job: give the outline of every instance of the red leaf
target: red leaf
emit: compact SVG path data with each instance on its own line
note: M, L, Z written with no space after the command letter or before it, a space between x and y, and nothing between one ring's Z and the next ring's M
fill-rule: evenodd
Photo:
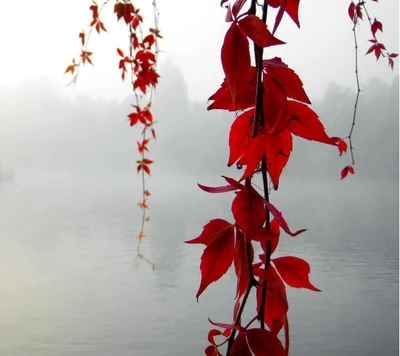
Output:
M246 332L242 331L235 340L232 347L231 351L230 356L252 356L252 352L249 348L246 338Z
M93 12L92 15L93 19L97 19L98 17L98 5L94 5L96 4L92 5L91 5L89 9Z
M237 285L236 298L240 299L242 295L246 292L250 281L249 264L247 254L246 244L243 233L240 230L236 229L235 252L234 259L234 263L235 271L237 278ZM250 264L252 264L253 260L254 253L252 244L249 244L251 259Z
M293 101L288 101L288 115L290 116L289 129L292 133L308 140L312 140L328 144L335 145L335 141L328 137L322 124L319 120L317 115L312 109L305 105L301 103Z
M345 178L348 174L349 173L354 174L354 168L350 166L346 166L346 168L345 166L341 172L341 180Z
M240 330L243 328L239 325L235 325L234 323L230 324L215 322L208 318L209 322L214 325L222 328L232 330L232 329L236 330Z
M71 72L72 76L74 73L75 69L75 65L73 64L71 65L69 65L66 69L65 73L63 74L70 72Z
M286 12L296 24L299 28L300 26L298 16L298 12L299 4L300 0L271 0L267 2L271 6L275 8L279 6L280 8L277 14L275 21L273 33L277 30L281 21L284 12Z
M218 336L222 334L223 333L219 330L215 329L211 329L208 334L208 340L212 345L216 345L216 343L214 339L215 336Z
M236 23L232 23L226 34L221 52L221 59L223 68L230 91L232 99L233 107L236 108L236 99L238 90L242 84L246 83L249 78L250 68L250 63L249 44L246 36Z
M254 109L251 109L238 116L232 124L229 136L229 140L230 154L228 162L228 167L235 163L243 154L245 149L248 145L251 139L253 129Z
M279 224L287 234L294 237L303 232L307 230L306 229L302 229L297 231L293 233L290 230L285 220L282 215L271 203L266 200L264 200L264 203L267 207L271 213L278 222Z
M241 181L250 176L254 173L254 171L260 163L265 152L266 148L266 135L258 135L251 140L245 151L243 155L238 162L239 165L246 165L245 171L239 181Z
M85 34L84 32L80 32L79 35L80 40L81 38L82 48L85 44Z
M232 264L234 256L234 233L233 228L229 228L225 233L221 234L205 248L201 258L200 268L201 272L201 282L196 296L197 300L202 293L211 283L216 281L224 275Z
M125 5L124 3L117 2L114 6L114 12L116 15L117 16L117 20L119 20L123 17L124 13Z
M271 264L267 270L259 268L253 268L254 274L260 277L259 284L257 287L256 295L257 299L257 311L260 311L260 307L262 302L262 295L264 280L267 281L267 289L266 302L264 312L264 319L271 331L276 334L280 331L284 324L282 319L286 314L288 310L288 305L285 285L276 271L274 267Z
M90 57L93 53L91 52L83 51L82 49L82 52L80 56L82 59L82 63L83 61L84 65L87 60L90 64L94 65L93 64Z
M208 356L221 356L221 355L216 347L217 346L209 345L205 350L205 355Z
M300 27L300 25L298 15L299 4L300 0L287 0L286 2L286 6L285 10L286 12L297 26Z
M128 24L132 22L134 15L135 10L133 5L130 3L126 3L124 7L124 10L123 15L125 23Z
M236 190L236 188L230 185L218 187L210 187L202 185L198 183L198 185L202 190L207 192L210 193L222 193Z
M256 85L256 74L255 67L250 67L249 73L249 77L247 81L237 88L236 96L235 105L233 104L232 97L226 78L221 86L208 100L215 100L206 110L219 109L232 111L246 109L250 107L254 106L254 102Z
M310 104L311 103L303 88L303 84L298 75L277 57L269 60L264 60L263 63L264 67L269 75L279 82L284 89L288 97L306 103Z
M382 33L383 31L382 23L378 21L377 21L376 17L375 19L371 26L371 31L374 36L379 29Z
M232 203L232 207L231 209L234 217L239 228L243 231L246 241L250 241L265 222L266 216L262 197L251 187L243 187L243 189L235 194L237 194Z
M331 137L331 141L332 139L337 145L339 150L340 156L344 153L348 152L347 151L347 144L344 139L343 139L336 137Z
M262 227L257 233L254 238L254 240L259 242L263 242L261 245L265 253L266 243L268 240L270 243L270 254L272 255L278 246L280 234L280 227L278 221L275 219L273 219L270 224L270 228L269 229Z
M264 89L263 102L264 124L265 134L276 135L286 128L289 121L289 117L287 115L287 97L283 88L278 82L273 80L272 77L265 73L263 80L263 87Z
M247 1L248 0L236 0L232 8L232 13L235 18L239 15L238 14L243 6Z
M279 182L280 176L289 159L291 152L293 148L293 144L292 135L288 129L285 129L276 136L267 136L266 145L267 169L270 176L275 190L277 190L279 186Z
M231 229L233 231L234 226L228 222L222 219L214 219L209 221L203 228L202 233L198 237L191 240L185 241L185 243L192 244L203 244L207 246L209 245L221 236L227 233L230 233Z
M351 2L349 6L348 11L349 16L354 23L355 9L356 7L354 3L355 2Z
M286 256L284 257L279 257L272 260L278 272L286 284L294 288L306 288L315 291L321 291L314 286L313 286L309 280L310 267L308 263L302 259L296 257L290 256Z
M274 37L268 29L266 24L260 18L256 16L251 14L241 19L238 23L240 27L247 36L254 41L254 43L260 47L266 47L283 44L285 43Z
M287 356L287 354L276 334L264 329L260 329L248 329L246 333L247 337L248 344L251 350L255 356Z
M124 57L124 54L122 50L118 48L117 49L117 53L122 57Z

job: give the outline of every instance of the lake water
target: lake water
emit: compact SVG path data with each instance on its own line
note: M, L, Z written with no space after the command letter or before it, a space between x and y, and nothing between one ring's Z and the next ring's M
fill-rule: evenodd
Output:
M184 245L182 241L195 237L210 218L222 217L225 203L228 207L231 196L211 195L197 191L195 177L180 178L189 188L183 189L179 178L155 180L150 205L151 221L147 228L148 238L143 241L143 253L157 265L154 271L145 261L135 261L139 216L136 193L138 181L135 175L108 177L36 172L17 174L15 181L0 184L0 356L63 356L202 355L207 343L208 317L215 321L230 322L234 293L234 276L230 272L216 284L209 287L197 303L195 297L199 282L199 260L202 246ZM294 255L305 259L311 264L311 280L323 293L288 288L291 330L291 356L347 356L398 355L399 312L398 287L398 182L356 182L352 176L348 181L323 183L304 182L295 184L288 181L281 183L282 192L273 197L292 229L308 228L307 232L295 238L283 236L276 255Z

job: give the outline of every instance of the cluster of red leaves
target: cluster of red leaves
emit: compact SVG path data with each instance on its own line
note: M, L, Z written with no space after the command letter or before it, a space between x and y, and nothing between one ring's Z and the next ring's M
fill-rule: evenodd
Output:
M225 36L221 51L221 59L225 77L219 89L208 99L212 102L207 109L235 110L237 114L230 130L228 167L236 164L238 168L246 167L239 181L225 176L227 185L216 187L198 186L203 190L210 193L235 192L231 207L234 223L218 218L208 222L199 236L185 243L205 245L200 264L201 279L196 299L202 294L210 284L220 279L233 264L237 280L235 304L232 323L209 322L218 327L210 330L208 336L209 345L205 350L206 356L220 356L219 347L228 342L227 355L234 356L279 356L288 355L289 349L288 305L286 286L319 291L309 280L310 266L305 260L292 256L271 258L279 243L281 229L290 236L296 236L306 230L291 231L281 213L269 200L269 193L264 191L264 197L252 186L253 176L261 172L265 189L268 175L275 190L279 187L280 176L289 160L293 147L293 135L337 147L340 155L347 151L347 144L344 138L328 136L316 113L309 107L310 101L297 74L279 58L262 59L263 48L285 44L274 35L285 13L299 26L298 12L300 0L268 0L267 5L277 9L272 33L265 22L256 15L256 2L248 0L221 0L227 11L225 19L230 25ZM381 53L386 48L376 40L376 31L382 31L382 23L370 20L373 46L366 53L374 52L377 57L388 56L390 68L397 54ZM256 314L246 325L242 325L242 313L251 288L256 288ZM348 12L354 24L363 17L366 2L360 0L357 4L351 3ZM249 39L254 43L256 66L252 65ZM341 173L341 180L354 171L353 166L346 166ZM262 248L257 261L254 253L257 243ZM279 336L280 330L284 331L284 347ZM261 324L259 328L250 327L256 320ZM241 10L249 3L250 7L248 11ZM223 340L217 343L216 336Z
M159 75L155 70L156 58L155 46L157 42L157 38L162 38L158 30L150 29L148 35L143 38L141 24L144 22L140 12L130 1L118 2L114 4L114 12L119 22L122 18L129 29L130 37L130 54L126 56L120 48L117 48L117 52L120 57L119 68L122 72L121 76L124 81L129 68L132 75L132 82L133 90L137 99L142 94L146 95L149 92L154 89L158 82ZM151 173L149 165L155 161L145 158L145 153L149 151L148 145L151 139L146 136L147 132L151 131L152 139L156 139L156 134L154 128L153 116L151 112L151 102L145 106L140 106L138 100L136 105L132 105L136 110L128 115L131 127L139 124L143 125L141 142L137 141L137 149L142 158L136 161L138 165L137 172L142 172L150 175ZM139 207L144 210L149 208L147 204L147 198L151 194L144 188L143 200L138 203ZM137 238L141 239L145 236L142 231ZM144 220L148 221L149 217Z
M373 22L370 18L366 8L366 1L359 0L358 3L351 2L348 9L349 16L355 25L359 20L363 20L363 16L364 12L366 12L370 26L371 33L373 38L368 41L372 43L366 54L374 53L377 60L382 56L387 58L389 67L393 70L394 66L394 59L399 55L396 53L389 53L386 49L385 45L379 42L376 36L377 31L383 32L383 27L382 23L375 18ZM371 0L374 2L378 2L378 0Z
M278 246L281 228L287 235L296 236L306 230L291 231L280 211L255 189L251 182L254 175L263 171L262 161L266 162L265 168L272 182L274 189L278 189L280 176L290 157L293 146L293 135L306 139L338 147L340 155L347 150L346 143L340 138L328 136L316 113L309 107L310 101L297 74L279 58L264 59L261 63L261 80L258 76L257 68L251 64L249 38L259 49L285 44L273 35L285 12L299 26L298 12L299 0L288 1L282 0L267 1L270 6L278 8L272 33L264 22L253 13L242 11L247 0L237 0L227 5L226 21L231 23L224 40L221 51L221 59L225 78L220 88L209 98L212 102L208 109L219 109L239 112L230 129L228 166L246 167L240 179L224 177L228 184L220 187L198 186L203 190L210 193L236 192L230 209L234 219L233 223L220 219L214 219L204 226L201 234L186 243L206 245L200 262L201 280L196 299L200 296L210 284L220 279L233 264L237 280L235 309L232 324L210 322L223 330L213 328L208 335L209 345L205 351L206 355L220 355L218 347L228 342L228 352L230 356L249 355L266 355L279 356L288 354L289 338L287 314L288 308L286 285L296 288L303 288L319 291L309 280L310 267L307 262L297 257L289 256L270 258ZM240 310L244 307L246 292L256 287L256 316L246 325L242 325ZM256 99L257 83L262 86L262 101ZM255 244L260 244L262 252L255 261ZM255 320L263 320L259 328L250 327ZM283 328L285 336L285 347L278 335ZM217 336L223 339L218 343L214 340ZM274 219L269 221L269 215Z
M150 28L148 34L144 37L142 27L143 19L138 8L135 7L130 0L116 1L114 5L114 13L117 17L118 21L123 19L128 29L130 35L129 48L129 53L127 56L122 49L117 48L117 53L120 57L119 64L122 80L124 80L130 71L133 91L136 99L136 105L132 105L136 110L128 115L130 125L133 126L139 124L144 126L141 132L142 137L141 141L137 141L137 148L141 158L137 162L137 172L150 175L151 171L149 165L155 162L145 157L145 153L149 151L149 144L152 139L156 140L153 117L151 111L151 94L147 105L143 105L143 97L152 92L156 86L158 82L159 75L156 71L157 38L162 38L158 29ZM84 31L79 33L79 37L82 47L79 61L72 60L72 64L67 67L66 73L70 72L74 76L73 81L75 81L77 76L76 69L82 64L89 63L93 65L91 57L94 53L87 50L88 39L93 29L99 34L103 31L107 32L104 24L99 17L101 10L93 0L93 4L88 8L92 13L92 19L89 25L90 31L87 37ZM143 185L143 199L138 204L145 215L145 209L148 209L147 199L150 194L148 190ZM141 240L145 236L142 225L142 230L138 237ZM147 132L151 132L151 139L146 136ZM144 215L143 221L147 221L150 219Z

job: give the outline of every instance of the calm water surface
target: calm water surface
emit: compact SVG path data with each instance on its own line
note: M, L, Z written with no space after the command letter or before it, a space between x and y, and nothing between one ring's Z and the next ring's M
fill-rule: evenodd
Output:
M197 305L195 297L199 281L199 258L203 248L182 244L184 240L197 236L206 222L213 217L230 218L217 213L225 210L214 205L214 197L197 191L195 179L187 178L194 187L187 191L177 190L172 183L157 191L150 206L152 219L143 248L145 255L156 263L156 271L143 261L135 261L139 215L133 177L77 177L69 174L19 174L15 181L0 184L0 356L63 356L202 355L207 344L208 318L229 323L234 297L234 278L230 273L204 293ZM308 227L307 233L294 238L284 237L276 255L294 255L306 259L311 265L311 280L323 293L289 289L292 356L347 356L398 355L398 182L322 184L317 188L309 182L299 185L287 184L276 199L292 229Z

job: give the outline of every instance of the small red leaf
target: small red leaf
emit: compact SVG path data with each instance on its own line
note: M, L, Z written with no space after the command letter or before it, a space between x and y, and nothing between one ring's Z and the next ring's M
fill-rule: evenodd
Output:
M341 180L345 178L348 174L349 173L354 174L354 168L350 166L346 166L346 168L345 166L341 172Z
M230 185L218 187L210 187L202 185L198 183L198 185L202 190L207 192L210 193L222 193L236 190L236 188Z
M351 2L349 6L348 11L349 16L354 23L355 9L356 7L354 3L355 2Z
M371 26L371 31L374 36L379 29L382 33L383 31L382 23L378 21L377 21L376 17L375 19Z

